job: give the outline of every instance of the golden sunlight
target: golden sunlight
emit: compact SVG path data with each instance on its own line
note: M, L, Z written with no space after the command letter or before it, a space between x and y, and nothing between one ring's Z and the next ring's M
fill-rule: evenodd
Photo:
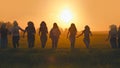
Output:
M72 21L73 16L72 12L68 9L65 9L61 12L60 17L61 21L65 22L63 23L66 24L70 23L71 19Z

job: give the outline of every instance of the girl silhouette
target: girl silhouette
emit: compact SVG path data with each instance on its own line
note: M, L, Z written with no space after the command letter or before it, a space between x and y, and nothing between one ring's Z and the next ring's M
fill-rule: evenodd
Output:
M45 22L43 20L40 25L39 32L41 42L42 48L45 48L47 40L47 38L48 30Z
M28 45L29 48L33 48L34 47L35 37L36 30L35 29L33 22L29 21L28 24L28 26L26 27L23 35L23 37L26 32L27 32Z
M91 47L90 46L90 35L92 35L91 30L90 32L90 28L87 24L85 27L85 28L80 35L76 36L78 37L84 34L84 39L83 40L87 48Z
M117 48L117 29L116 25L111 25L110 28L109 34L107 40L109 40L110 38L110 43L112 48Z
M119 25L118 32L118 48L120 48L120 27Z
M19 46L20 35L19 30L23 31L24 33L24 30L19 26L18 25L17 21L14 21L13 24L13 26L10 31L12 34L12 40L13 46L14 48L18 48Z
M57 24L58 23L54 23L53 26L53 27L50 31L50 37L52 41L52 48L57 48L57 44L58 44L59 37L61 33Z
M7 38L8 33L8 29L6 28L6 24L4 23L3 22L0 29L1 39L1 48L7 48L8 42L8 36Z
M75 42L75 37L77 33L77 30L75 24L72 23L69 29L67 34L67 38L69 38L71 46L71 48L74 48Z

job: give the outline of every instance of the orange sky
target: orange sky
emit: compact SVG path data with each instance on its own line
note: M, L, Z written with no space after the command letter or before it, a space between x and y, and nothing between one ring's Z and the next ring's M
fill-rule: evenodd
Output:
M7 21L14 22L12 21L16 20L18 21L20 26L24 28L29 20L33 21L35 24L36 28L38 28L41 21L46 21L48 27L51 28L53 23L56 22L58 23L59 27L66 28L68 28L72 22L75 23L78 30L83 30L83 29L85 25L89 25L93 31L99 31L108 30L110 24L114 24L119 25L120 23L120 0L0 0L0 21ZM59 18L59 16L64 9L68 8L73 15L73 19L70 21L69 22L71 23L67 23L67 24Z

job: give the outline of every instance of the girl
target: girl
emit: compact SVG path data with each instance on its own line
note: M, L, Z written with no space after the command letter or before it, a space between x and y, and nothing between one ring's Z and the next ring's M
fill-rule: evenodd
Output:
M74 48L75 42L75 37L77 33L77 30L75 24L72 23L69 29L67 35L67 39L69 35L70 45L71 43L71 48Z
M8 42L8 38L7 37L8 33L8 29L6 28L6 24L4 23L3 22L0 29L1 39L1 48L7 48Z
M53 26L53 27L50 31L50 37L52 41L52 48L57 48L57 44L58 44L59 37L61 33L57 24L58 23L54 23Z
M118 32L118 48L120 48L120 27L119 25Z
M35 29L33 22L29 21L28 24L28 25L25 29L23 36L23 38L26 32L27 32L28 45L29 48L33 48L34 47L35 37L36 30Z
M117 48L117 29L116 25L111 25L110 28L109 34L107 40L109 40L110 38L110 43L112 48Z
M13 26L10 31L12 34L12 40L13 46L14 48L18 48L19 47L19 43L20 37L19 30L23 31L24 33L24 30L20 27L18 25L17 21L14 21L13 24Z
M42 48L45 48L47 40L47 38L48 30L45 22L43 20L40 25L39 32L41 42Z
M84 39L83 40L87 48L91 47L90 46L90 34L92 37L92 34L90 30L90 28L87 24L85 27L85 28L80 35L76 36L78 37L84 34Z

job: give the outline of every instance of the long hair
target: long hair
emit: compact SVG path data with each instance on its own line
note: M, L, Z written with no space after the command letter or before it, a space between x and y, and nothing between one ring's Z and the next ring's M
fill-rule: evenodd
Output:
M40 25L40 27L39 31L44 31L48 32L48 31L45 21L42 21Z
M87 24L85 27L85 31L89 31L90 33L90 28Z
M53 27L54 28L59 28L56 22L55 24L54 22Z
M28 27L35 28L33 22L31 21L28 22Z
M34 28L34 23L31 21L29 21L28 24L28 30L29 32L33 32L36 33L35 26Z
M120 31L120 25L118 28L118 31Z
M72 23L69 29L70 33L77 32L77 29L74 23Z
M113 33L117 33L117 26L113 24L114 25L110 25L110 31Z
M1 25L1 29L5 29L6 27L6 23L2 23Z
M116 36L117 38L117 26L113 24L114 25L110 25L110 31L109 32L110 36L115 38Z
M18 26L18 25L17 21L14 21L13 24L13 26Z

